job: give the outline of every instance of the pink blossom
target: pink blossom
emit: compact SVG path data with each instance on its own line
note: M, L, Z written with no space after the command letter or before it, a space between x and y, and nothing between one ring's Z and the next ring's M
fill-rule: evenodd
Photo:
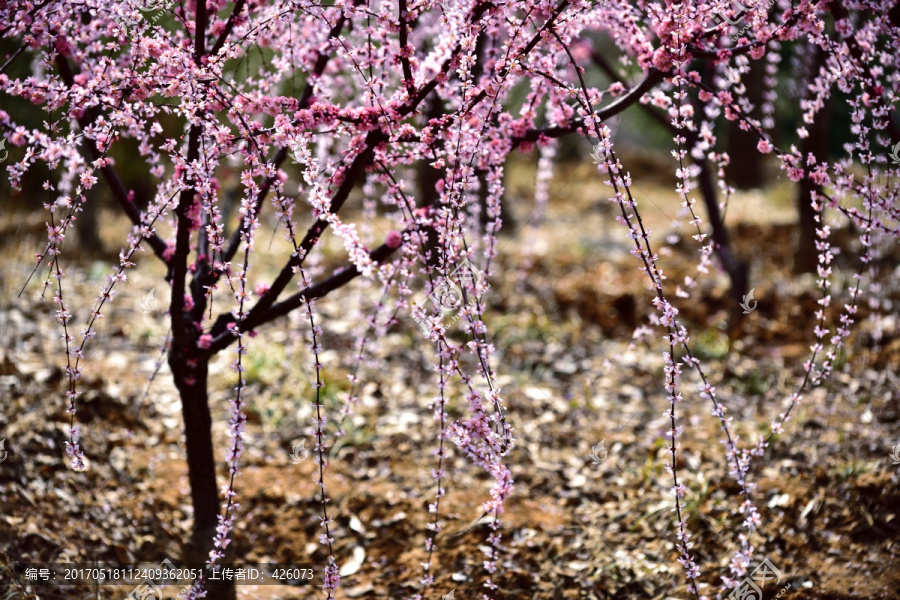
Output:
M402 241L402 235L398 232L393 230L387 233L385 240L385 244L390 248L395 249L401 245Z

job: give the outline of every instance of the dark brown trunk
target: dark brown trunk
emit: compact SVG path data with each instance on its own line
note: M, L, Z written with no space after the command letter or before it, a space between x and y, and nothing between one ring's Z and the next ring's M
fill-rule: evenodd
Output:
M763 182L762 163L762 156L756 149L759 139L757 133L752 130L745 131L740 128L740 120L730 121L727 151L732 160L726 169L727 178L739 189L752 189L761 187ZM751 65L749 73L744 79L747 90L747 97L754 107L750 117L759 119L760 115L760 105L762 101L764 66L760 61L754 61Z
M184 423L188 471L194 517L191 535L184 548L184 561L191 563L205 563L213 546L220 507L216 477L212 435L212 425L208 394L208 362L194 354L191 359L197 361L196 369L187 367L187 357L185 353L179 353L173 348L168 359L181 400ZM235 600L236 594L234 586L207 586L207 600Z
M694 161L699 168L698 181L700 190L712 230L712 239L715 252L731 283L731 294L733 301L730 319L730 330L742 317L740 306L749 284L749 264L734 253L720 208L714 175L709 162L706 158ZM688 134L688 146L692 149L696 146L699 136L696 130ZM713 71L707 67L702 79L707 86L712 84ZM694 112L701 115L703 108L698 98L694 98ZM663 118L663 124L669 123Z
M714 250L731 282L731 295L734 302L732 313L736 315L741 314L740 306L749 284L749 267L747 262L736 257L732 250L727 230L719 207L711 170L709 164L705 159L697 162L700 172L698 177L702 195L712 229L712 240L714 244Z
M426 207L437 206L440 195L436 189L439 181L445 176L444 170L435 168L430 164L430 160L426 159L419 162L416 174L416 183L419 194L419 207ZM426 249L427 254L425 263L430 267L436 266L439 255L439 249L437 241L437 235L432 227L424 229L427 236ZM425 100L426 118L431 119L438 118L443 115L443 102L436 96L432 96ZM449 183L445 179L445 184Z
M98 232L99 205L100 199L96 190L100 189L96 187L85 191L86 202L82 203L82 210L78 215L74 225L78 235L79 246L82 251L88 253L103 253L102 242Z
M799 215L799 238L795 256L793 270L796 273L815 272L818 264L818 253L816 247L816 225L815 218L816 212L811 205L813 192L821 192L821 188L806 176L800 183L796 202ZM802 143L802 155L805 159L811 153L816 159L817 163L823 161L827 156L828 131L830 126L832 102L830 97L825 99L823 108L817 115L813 123L808 126L809 135ZM810 72L812 77L816 77L825 61L825 52L819 48Z

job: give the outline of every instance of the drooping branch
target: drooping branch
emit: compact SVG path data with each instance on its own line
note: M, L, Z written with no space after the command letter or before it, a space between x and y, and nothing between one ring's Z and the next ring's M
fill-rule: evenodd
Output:
M870 88L869 92L874 96L875 102L884 107L886 113L882 118L887 122L887 128L892 144L900 143L900 129L894 119L895 108L896 102L886 103L884 99L885 90L876 91ZM857 38L852 36L845 36L844 40L851 55L855 61L854 67L864 73L867 80L874 82L875 80L869 62L862 57L863 51ZM848 20L848 15L840 0L833 0L828 5L836 20Z
M714 184L713 174L708 161L705 157L694 161L699 168L698 178L699 186L710 221L715 251L730 279L732 296L739 302L746 291L748 275L748 264L734 255L721 213ZM648 104L638 103L645 113L662 126L674 134L679 132L668 118ZM622 82L622 80L605 58L595 50L591 54L593 60L613 81ZM695 147L699 139L699 132L697 128L685 132L686 144L689 149ZM699 108L695 106L695 114L703 114Z

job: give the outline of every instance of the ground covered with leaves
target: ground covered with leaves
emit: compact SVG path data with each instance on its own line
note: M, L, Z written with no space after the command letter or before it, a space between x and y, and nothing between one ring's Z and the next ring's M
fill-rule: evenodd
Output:
M635 342L632 333L652 311L647 284L606 204L573 165L558 174L546 214L531 215L525 175L510 185L511 216L485 298L498 378L518 443L507 459L516 483L503 518L503 553L495 597L542 600L687 597L684 574L677 560L669 474L660 333ZM181 411L165 365L148 389L163 339L168 291L148 259L121 289L87 355L77 417L90 470L80 473L67 467L64 360L52 303L39 301L39 280L17 296L30 271L29 257L42 246L42 218L7 213L3 222L0 376L0 433L9 456L0 465L0 568L12 562L153 562L180 557L192 523ZM900 585L898 534L900 466L892 465L890 448L900 442L900 338L897 326L897 255L883 264L883 295L877 311L862 302L859 325L828 384L811 391L750 473L763 523L752 543L782 572L781 582L765 589L765 597L790 599L895 598ZM435 393L431 347L405 313L357 373L364 383L356 413L345 425L346 435L331 443L327 485L342 576L339 598L408 598L420 589L438 427L427 405ZM729 328L734 308L723 273L706 275L691 301L678 306L691 331L694 345L733 420L743 448L764 434L799 384L813 334L817 294L814 278L790 272L796 235L787 187L763 195L741 194L727 216L737 254L750 260L758 308ZM258 332L248 355L248 434L237 489L241 508L232 541L239 560L247 562L324 563L312 461L292 462L291 447L310 439L311 364L299 318ZM678 472L687 489L686 518L705 593L715 595L742 532L739 488L728 475L721 431L706 402L691 392L679 407L684 427ZM479 519L490 482L463 457L450 453L430 597L481 598L487 519ZM348 391L358 327L347 307L378 289L355 283L318 303L325 332L326 404L336 411ZM678 205L666 186L646 184L637 199L656 238L670 241L662 263L671 282L693 273L697 244L671 222ZM84 317L112 260L74 251L69 259L67 285ZM220 482L224 480L228 398L233 380L224 356L212 370L212 403ZM2 598L120 598L131 590L107 586L27 592L4 571ZM858 263L857 234L838 228L833 236L841 251L834 289L843 300ZM311 587L238 586L239 598L314 598L322 594ZM111 250L122 237L125 225L110 215L103 233ZM467 406L461 389L451 386L449 416L459 418ZM147 314L137 308L152 288L160 308ZM601 440L608 455L598 465L589 455ZM685 374L685 390L695 390L696 376Z

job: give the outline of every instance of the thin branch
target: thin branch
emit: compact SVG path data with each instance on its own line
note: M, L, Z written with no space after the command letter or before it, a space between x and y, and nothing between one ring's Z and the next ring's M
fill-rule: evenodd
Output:
M875 101L886 109L886 114L882 117L887 123L887 128L892 144L900 143L900 131L894 119L894 103L888 104L884 101L884 92L877 94L870 86L869 93L875 97ZM857 36L843 36L849 52L859 66L854 65L857 70L863 72L868 79L873 83L876 79L871 70L869 63L864 59ZM835 1L828 5L836 20L847 20L849 16L840 1Z
M4 73L9 66L23 53L27 46L24 43L0 68L0 74Z
M305 87L299 100L298 109L306 108L313 95L313 85L316 79L321 76L332 55L319 52L313 71L308 75ZM245 225L242 221L240 228L233 233L223 254L222 262L230 262L236 253L240 245L242 237L245 232ZM258 212L277 175L266 179L261 185L256 200L256 208ZM277 171L288 155L286 148L280 148L273 157L272 161ZM347 21L343 16L330 31L328 39L332 39L339 35ZM216 273L212 283L217 282L222 273Z

